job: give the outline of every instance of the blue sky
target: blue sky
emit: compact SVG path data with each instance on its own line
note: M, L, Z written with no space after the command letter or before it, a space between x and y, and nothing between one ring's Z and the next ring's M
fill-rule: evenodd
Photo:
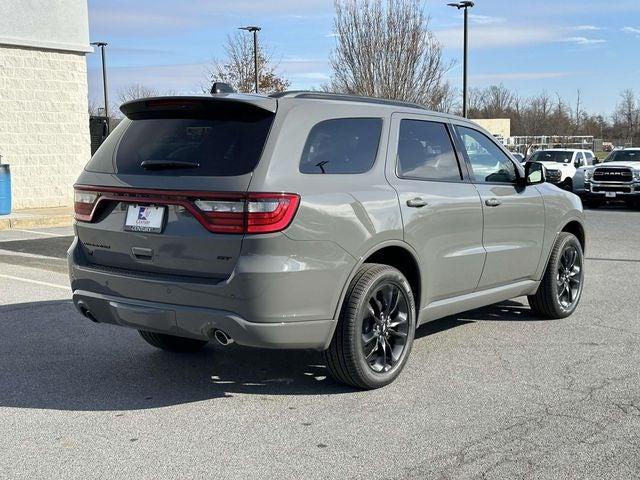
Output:
M332 32L333 4L332 0L152 0L89 0L91 41L107 41L110 93L115 100L118 91L128 84L139 83L162 90L171 90L180 93L196 93L205 80L205 71L213 58L222 57L225 38L239 26L253 24L262 26L261 36L275 52L280 71L289 78L293 89L311 88L327 81L329 73L328 57L335 42ZM640 88L640 0L476 0L476 5L471 11L469 72L471 86L480 87L500 82L525 96L545 90L551 94L557 93L573 103L580 88L585 108L595 113L611 114L623 88ZM438 39L443 43L445 58L458 62L449 74L450 81L457 87L461 85L462 59L462 14L447 5L447 0L426 0L425 9L431 18L430 25ZM90 99L99 105L102 94L99 57L97 53L88 55Z

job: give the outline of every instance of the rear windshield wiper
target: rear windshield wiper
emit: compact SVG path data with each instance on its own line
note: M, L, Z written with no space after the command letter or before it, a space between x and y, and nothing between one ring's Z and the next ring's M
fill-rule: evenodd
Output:
M200 167L200 163L185 161L163 160L146 160L141 162L140 166L148 170L173 169L192 168L196 168Z

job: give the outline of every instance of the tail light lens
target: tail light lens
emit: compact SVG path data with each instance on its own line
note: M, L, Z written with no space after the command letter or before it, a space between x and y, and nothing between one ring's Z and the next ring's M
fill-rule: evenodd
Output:
M209 232L239 234L248 233L253 234L278 232L288 227L296 213L300 200L300 195L288 193L250 193L246 194L156 190L109 187L98 187L78 185L75 190L75 218L79 221L91 222L99 204L105 201L167 205L180 205L189 211Z
M208 223L207 228L211 231L221 233L271 233L283 230L290 224L296 212L299 202L299 196L294 194L260 193L239 196L235 199L226 198L222 199L199 199L194 202L196 206L203 214Z
M91 221L92 213L99 197L99 193L94 191L80 190L75 190L74 195L74 211L76 220L85 221Z

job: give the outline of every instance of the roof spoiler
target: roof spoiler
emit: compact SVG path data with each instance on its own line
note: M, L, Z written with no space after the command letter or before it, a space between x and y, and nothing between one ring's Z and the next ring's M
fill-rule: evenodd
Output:
M161 113L168 114L174 112L184 113L189 112L199 113L220 108L239 107L253 108L271 113L275 113L277 109L277 100L266 96L232 93L220 93L210 96L175 96L155 97L140 99L124 103L120 107L121 112L128 118L132 119L143 118L152 113Z

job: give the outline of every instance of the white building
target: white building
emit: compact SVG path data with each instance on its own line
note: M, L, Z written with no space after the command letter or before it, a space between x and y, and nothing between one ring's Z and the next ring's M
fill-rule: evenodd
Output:
M89 45L87 0L0 0L0 29L0 154L4 163L11 163L14 209L72 205L72 185L90 156L90 145L87 100L87 77L85 53L92 51Z

